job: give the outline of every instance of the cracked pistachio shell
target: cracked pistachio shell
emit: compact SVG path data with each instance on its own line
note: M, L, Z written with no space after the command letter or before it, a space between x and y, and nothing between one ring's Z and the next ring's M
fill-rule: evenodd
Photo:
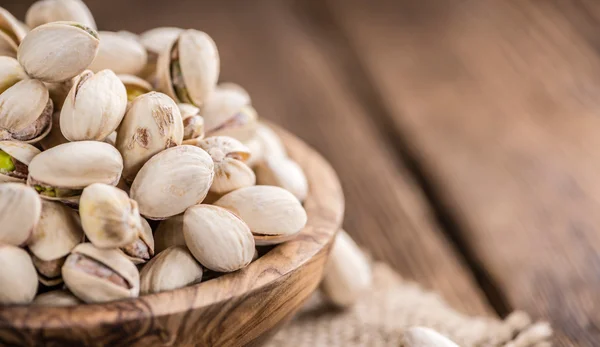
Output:
M196 262L196 260L185 246L173 246L163 251L145 265L140 274L140 285L142 294L149 294L181 288L191 284L200 282L203 274L202 266Z
M28 253L24 250L15 246L4 244L0 244L0 273L0 289L0 304L25 304L30 302L34 299L38 286L38 278L36 270Z
M130 102L139 96L151 92L153 89L150 83L143 79L137 76L131 75L122 74L118 76L119 78L124 85L126 89L127 93L127 100Z
M0 155L4 154L9 156L12 164L11 170L0 168L0 183L9 182L17 182L26 183L28 172L28 165L35 156L40 153L40 150L33 146L22 142L6 141L0 141Z
M74 22L54 22L42 25L34 29L25 37L18 50L18 59L29 76L47 82L62 82L77 76L89 66L98 51L99 44L98 35L93 29Z
M95 72L107 69L113 70L116 74L125 74L136 75L145 67L147 60L147 53L144 47L138 41L127 34L104 31L99 31L100 42L98 54L88 68Z
M69 142L63 135L60 128L60 111L55 111L52 116L52 125L49 134L39 141L39 143L44 150L48 150L49 149L65 143Z
M184 143L189 140L200 139L204 138L204 120L200 113L200 109L190 104L178 104L182 117L184 128Z
M145 263L153 257L155 253L155 249L153 233L151 228L147 220L142 217L140 217L141 224L142 228L142 232L138 234L138 235L135 241L123 247L120 248L125 254L133 263L137 265Z
M354 303L367 291L371 284L372 280L371 269L368 261L358 246L345 231L341 230L337 234L335 242L332 248L321 287L326 297L334 304L341 307L348 307Z
M5 56L0 56L0 93L2 93L12 86L20 81L28 78L24 71L16 59L11 57Z
M240 142L234 138L223 136L216 136L197 141L195 145L205 150L213 159L215 171L215 176L210 191L217 194L225 194L240 188L256 185L256 178L254 172L244 163L250 156L250 150Z
M268 157L261 161L256 167L257 185L266 185L277 186L285 189L293 194L301 201L306 199L308 192L308 183L305 175L301 167L293 160L283 157Z
M255 237L257 245L273 244L289 240L304 228L307 222L307 214L297 198L289 192L282 188L270 186L253 186L239 189L225 195L213 204L227 209L241 218L250 228Z
M41 211L41 201L34 190L20 183L5 183L0 185L0 243L3 243L18 246L23 245L28 241L40 219Z
M162 220L183 213L186 209L203 201L207 194L212 183L214 174L214 165L210 156L203 150L194 146L182 145L165 150L159 153L146 162L136 177L131 187L131 198L138 202L141 215L149 219Z
M42 82L36 80L28 79L19 82L9 88L0 95L0 140L11 140L32 143L37 142L48 134L51 131L53 104L49 96L48 91ZM27 99L27 103L22 101Z
M60 116L60 128L65 138L71 141L94 140L99 141L104 139L116 130L124 116L127 105L127 93L125 87L118 77L110 70L103 70L95 74L89 70L84 72L75 79L74 84L65 101Z
M104 302L135 297L139 296L139 273L135 265L118 249L101 249L94 246L90 243L83 243L74 248L62 268L63 279L68 289L77 297L87 303Z
M73 306L81 304L82 302L70 292L68 290L60 289L37 295L33 300L32 304L36 306L57 307L62 307Z
M142 229L138 207L136 202L128 197L125 192L113 186L100 183L95 183L86 187L81 195L79 206L79 212L83 229L88 240L98 248L117 248L129 245L136 240Z
M216 44L208 34L194 29L190 29L182 32L176 40L165 50L161 54L157 63L157 76L159 89L181 103L189 103L202 108L207 97L216 87L220 71L220 59Z
M184 218L184 235L187 247L197 260L208 269L219 272L230 272L238 270L250 264L255 253L255 242L249 227L238 217L226 209L211 205L196 205L185 211Z
M411 327L405 331L403 339L404 344L403 345L407 347L458 347L458 345L446 337L434 330L426 327Z
M31 239L28 243L28 247L31 253L42 261L49 261L61 258L69 254L74 247L83 241L83 232L76 211L58 202L42 200L42 209L40 221L35 228Z
M146 161L156 154L164 150L181 144L183 137L183 124L179 109L173 100L164 94L156 92L150 92L135 99L131 104L118 130L116 146L122 154L124 162L124 169L123 176L129 182L133 181L136 175Z
M26 24L32 29L41 25L52 22L65 21L77 22L96 30L96 24L90 11L83 1L79 0L43 0L35 3L29 8L26 14L25 19Z
M154 234L155 248L155 252L159 253L168 248L172 246L185 246L185 239L183 235L183 213L169 218L160 222L160 223Z
M26 36L27 32L21 25L19 21L9 12L3 8L0 7L0 56L16 57L18 47L24 37Z
M76 204L83 189L94 183L102 183L112 185L116 185L119 181L123 167L123 162L120 154L114 147L106 143L94 141L81 141L62 144L47 150L34 157L29 166L28 185L36 188L44 199L59 200Z

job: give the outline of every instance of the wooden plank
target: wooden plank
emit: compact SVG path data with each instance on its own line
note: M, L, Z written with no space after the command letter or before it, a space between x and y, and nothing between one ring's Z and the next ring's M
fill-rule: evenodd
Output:
M175 2L145 1L141 10L137 1L125 2L114 0L89 2L100 27L109 30L125 29L137 32L157 26L168 25L199 28L211 34L219 46L222 61L223 79L238 82L248 88L261 115L282 125L314 146L328 158L339 174L345 189L347 204L345 224L348 231L377 258L388 261L406 277L418 280L430 288L438 291L453 305L466 313L488 314L492 312L472 277L438 226L419 188L383 138L369 113L370 105L360 103L358 98L341 82L343 78L336 66L336 61L343 58L322 53L323 44L306 25L298 21L289 2L269 1L250 2L240 1L214 2L179 1Z
M331 12L372 83L368 86L381 92L389 117L388 122L418 162L437 195L458 224L461 237L473 252L475 261L483 264L513 307L525 309L539 317L548 318L557 330L557 345L597 346L600 342L600 60L598 48L600 8L599 2L537 1L395 1L375 2L330 0Z

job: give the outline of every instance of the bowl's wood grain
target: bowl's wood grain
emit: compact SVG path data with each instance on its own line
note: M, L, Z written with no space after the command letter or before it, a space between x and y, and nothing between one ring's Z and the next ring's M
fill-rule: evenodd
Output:
M183 289L104 304L83 305L66 308L50 308L27 306L0 307L0 345L53 345L57 346L102 345L152 346L157 345L239 346L259 344L271 335L292 316L319 284L333 238L342 221L344 206L343 193L335 173L326 161L312 149L289 133L274 127L282 137L290 154L304 169L310 184L310 193L305 205L308 215L308 225L296 239L278 246L243 270Z

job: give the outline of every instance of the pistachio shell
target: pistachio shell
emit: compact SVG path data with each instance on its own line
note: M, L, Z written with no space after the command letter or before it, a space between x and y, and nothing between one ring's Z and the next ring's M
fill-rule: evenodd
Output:
M127 93L127 98L129 102L133 101L137 97L147 93L151 92L153 89L150 83L143 79L139 77L132 75L120 74L122 75L118 75L119 78L124 85L126 89Z
M68 21L77 22L96 30L96 24L90 11L82 0L43 0L35 3L30 7L26 14L25 21L30 28L34 28L47 23L61 21Z
M15 140L30 143L38 141L49 133L51 129L51 120L53 105L46 87L40 81L28 79L20 81L8 89L0 95L0 140ZM27 99L27 103L22 101Z
M0 244L0 273L0 300L0 304L25 304L32 301L37 291L38 283L38 279L36 271L31 259L26 251L18 247L6 244Z
M214 165L209 155L203 150L194 146L182 145L162 151L147 161L139 172L131 187L131 198L138 202L141 214L150 219L163 219L174 216L183 212L189 207L199 203L205 198L213 179L214 173Z
M453 342L449 339L432 329L424 327L412 327L405 331L403 340L406 347L458 347L458 345Z
M325 272L321 287L326 297L334 304L341 307L346 307L351 305L357 301L367 291L371 284L372 278L370 266L366 258L360 249L345 231L340 230L336 237Z
M285 237L293 235L301 231L307 223L307 215L304 209L296 197L289 192L279 187L267 186L253 186L239 189L225 195L214 204L227 209L239 216L250 228L255 235L268 235Z
M216 112L205 112L204 115L206 137L216 136L229 136L237 139L243 142L250 140L255 136L257 125L258 116L254 108L249 105L247 105L240 108L236 108L227 106L222 111Z
M202 267L197 262L185 246L173 246L163 251L145 265L140 274L141 290L141 294L148 294L171 290L184 287L190 284L199 282L201 280L203 273Z
M247 90L238 84L231 82L222 82L217 85L216 92L233 93L239 98L244 101L244 105L251 105L251 98Z
M49 149L65 143L69 142L63 135L60 128L60 111L58 111L53 113L52 118L52 124L51 129L47 136L41 139L39 143L44 150L48 150Z
M17 246L23 245L30 237L40 218L41 210L41 202L34 190L20 183L6 183L0 185L0 242Z
M127 181L131 182L146 161L159 152L182 143L183 135L183 124L179 109L173 100L161 93L151 92L135 99L128 110L118 130L116 146L124 157L124 170L123 175Z
M25 37L18 50L18 59L29 76L47 82L62 82L77 76L89 66L98 51L99 44L98 35L94 30L74 22L54 22L42 25L34 29Z
M40 294L36 296L32 303L32 304L36 306L57 307L62 307L78 305L82 303L81 301L70 292L68 290L60 289Z
M143 69L147 61L147 53L143 46L136 40L127 35L119 33L104 31L99 31L100 43L100 47L96 57L88 68L95 72L106 69L110 69L117 74L125 74L136 75Z
M136 240L132 243L121 248L121 249L125 254L133 263L137 265L145 263L153 257L155 253L154 239L152 230L148 222L142 217L140 217L142 228L142 232L138 234Z
M40 282L46 286L54 286L62 283L61 268L66 260L66 256L57 259L45 261L38 258L34 255L31 255L31 258L36 269L38 274L38 278Z
M26 35L27 31L15 17L9 12L3 8L0 7L0 31L3 32L11 38L17 45L20 44L23 39Z
M259 123L259 124L256 130L256 137L261 144L261 150L263 158L276 157L287 157L287 153L283 144L279 137L270 127L263 123Z
M0 167L0 183L7 182L20 182L25 183L28 175L28 165L35 156L40 153L40 150L33 146L25 143L9 141L0 141L0 156L3 152L9 156L12 166L11 170Z
M159 253L168 248L172 246L185 246L185 239L183 235L183 213L169 218L160 222L160 223L154 234L155 248L155 252Z
M129 198L125 192L113 186L99 183L95 183L90 185L83 190L80 201L79 210L83 229L88 240L98 248L117 248L126 246L135 240L142 229L137 203Z
M15 84L20 81L28 78L24 71L16 59L6 56L0 56L0 94Z
M149 30L145 32L140 35L140 41L147 51L152 53L158 55L162 52L170 47L183 31L183 29L172 27L160 27Z
M208 269L219 272L230 272L238 270L251 263L255 250L255 243L249 227L237 216L223 208L210 205L197 205L187 209L184 215L184 235L187 247L197 260Z
M182 117L184 128L184 143L186 143L186 140L201 139L204 137L204 120L200 113L200 109L190 104L178 104Z
M257 184L262 185L269 185L281 187L289 191L301 201L305 200L308 193L308 183L305 175L302 169L297 163L290 159L282 157L268 157L259 163L256 168Z
M5 56L13 58L17 57L18 46L9 35L4 32L0 30L0 56Z
M63 278L68 289L80 299L88 303L99 302L104 302L128 298L137 297L139 293L139 274L135 265L120 251L116 249L100 249L95 247L90 243L84 243L77 246L68 257L62 269Z
M35 228L31 239L28 243L28 247L32 254L41 260L48 261L61 258L69 254L74 247L83 241L83 232L76 212L61 203L43 200L42 203L42 209L40 221Z
M95 74L90 71L86 71L76 78L73 86L66 99L61 112L60 121L61 130L66 139L71 141L94 140L99 141L104 139L116 130L124 116L127 105L127 93L122 81L110 70L103 70Z

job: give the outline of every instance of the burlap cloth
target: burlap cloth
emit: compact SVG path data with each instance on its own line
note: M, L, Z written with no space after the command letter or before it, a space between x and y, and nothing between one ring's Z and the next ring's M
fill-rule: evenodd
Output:
M346 347L361 346L402 346L403 331L408 327L421 326L433 328L462 346L546 347L551 345L550 341L551 329L547 323L532 323L530 317L522 312L515 312L504 320L486 317L471 317L460 313L449 307L436 293L426 292L416 284L405 281L385 264L375 263L373 269L373 288L353 307L344 311L337 310L328 305L317 292L295 318L268 343L268 347L289 346L299 347L342 346Z

